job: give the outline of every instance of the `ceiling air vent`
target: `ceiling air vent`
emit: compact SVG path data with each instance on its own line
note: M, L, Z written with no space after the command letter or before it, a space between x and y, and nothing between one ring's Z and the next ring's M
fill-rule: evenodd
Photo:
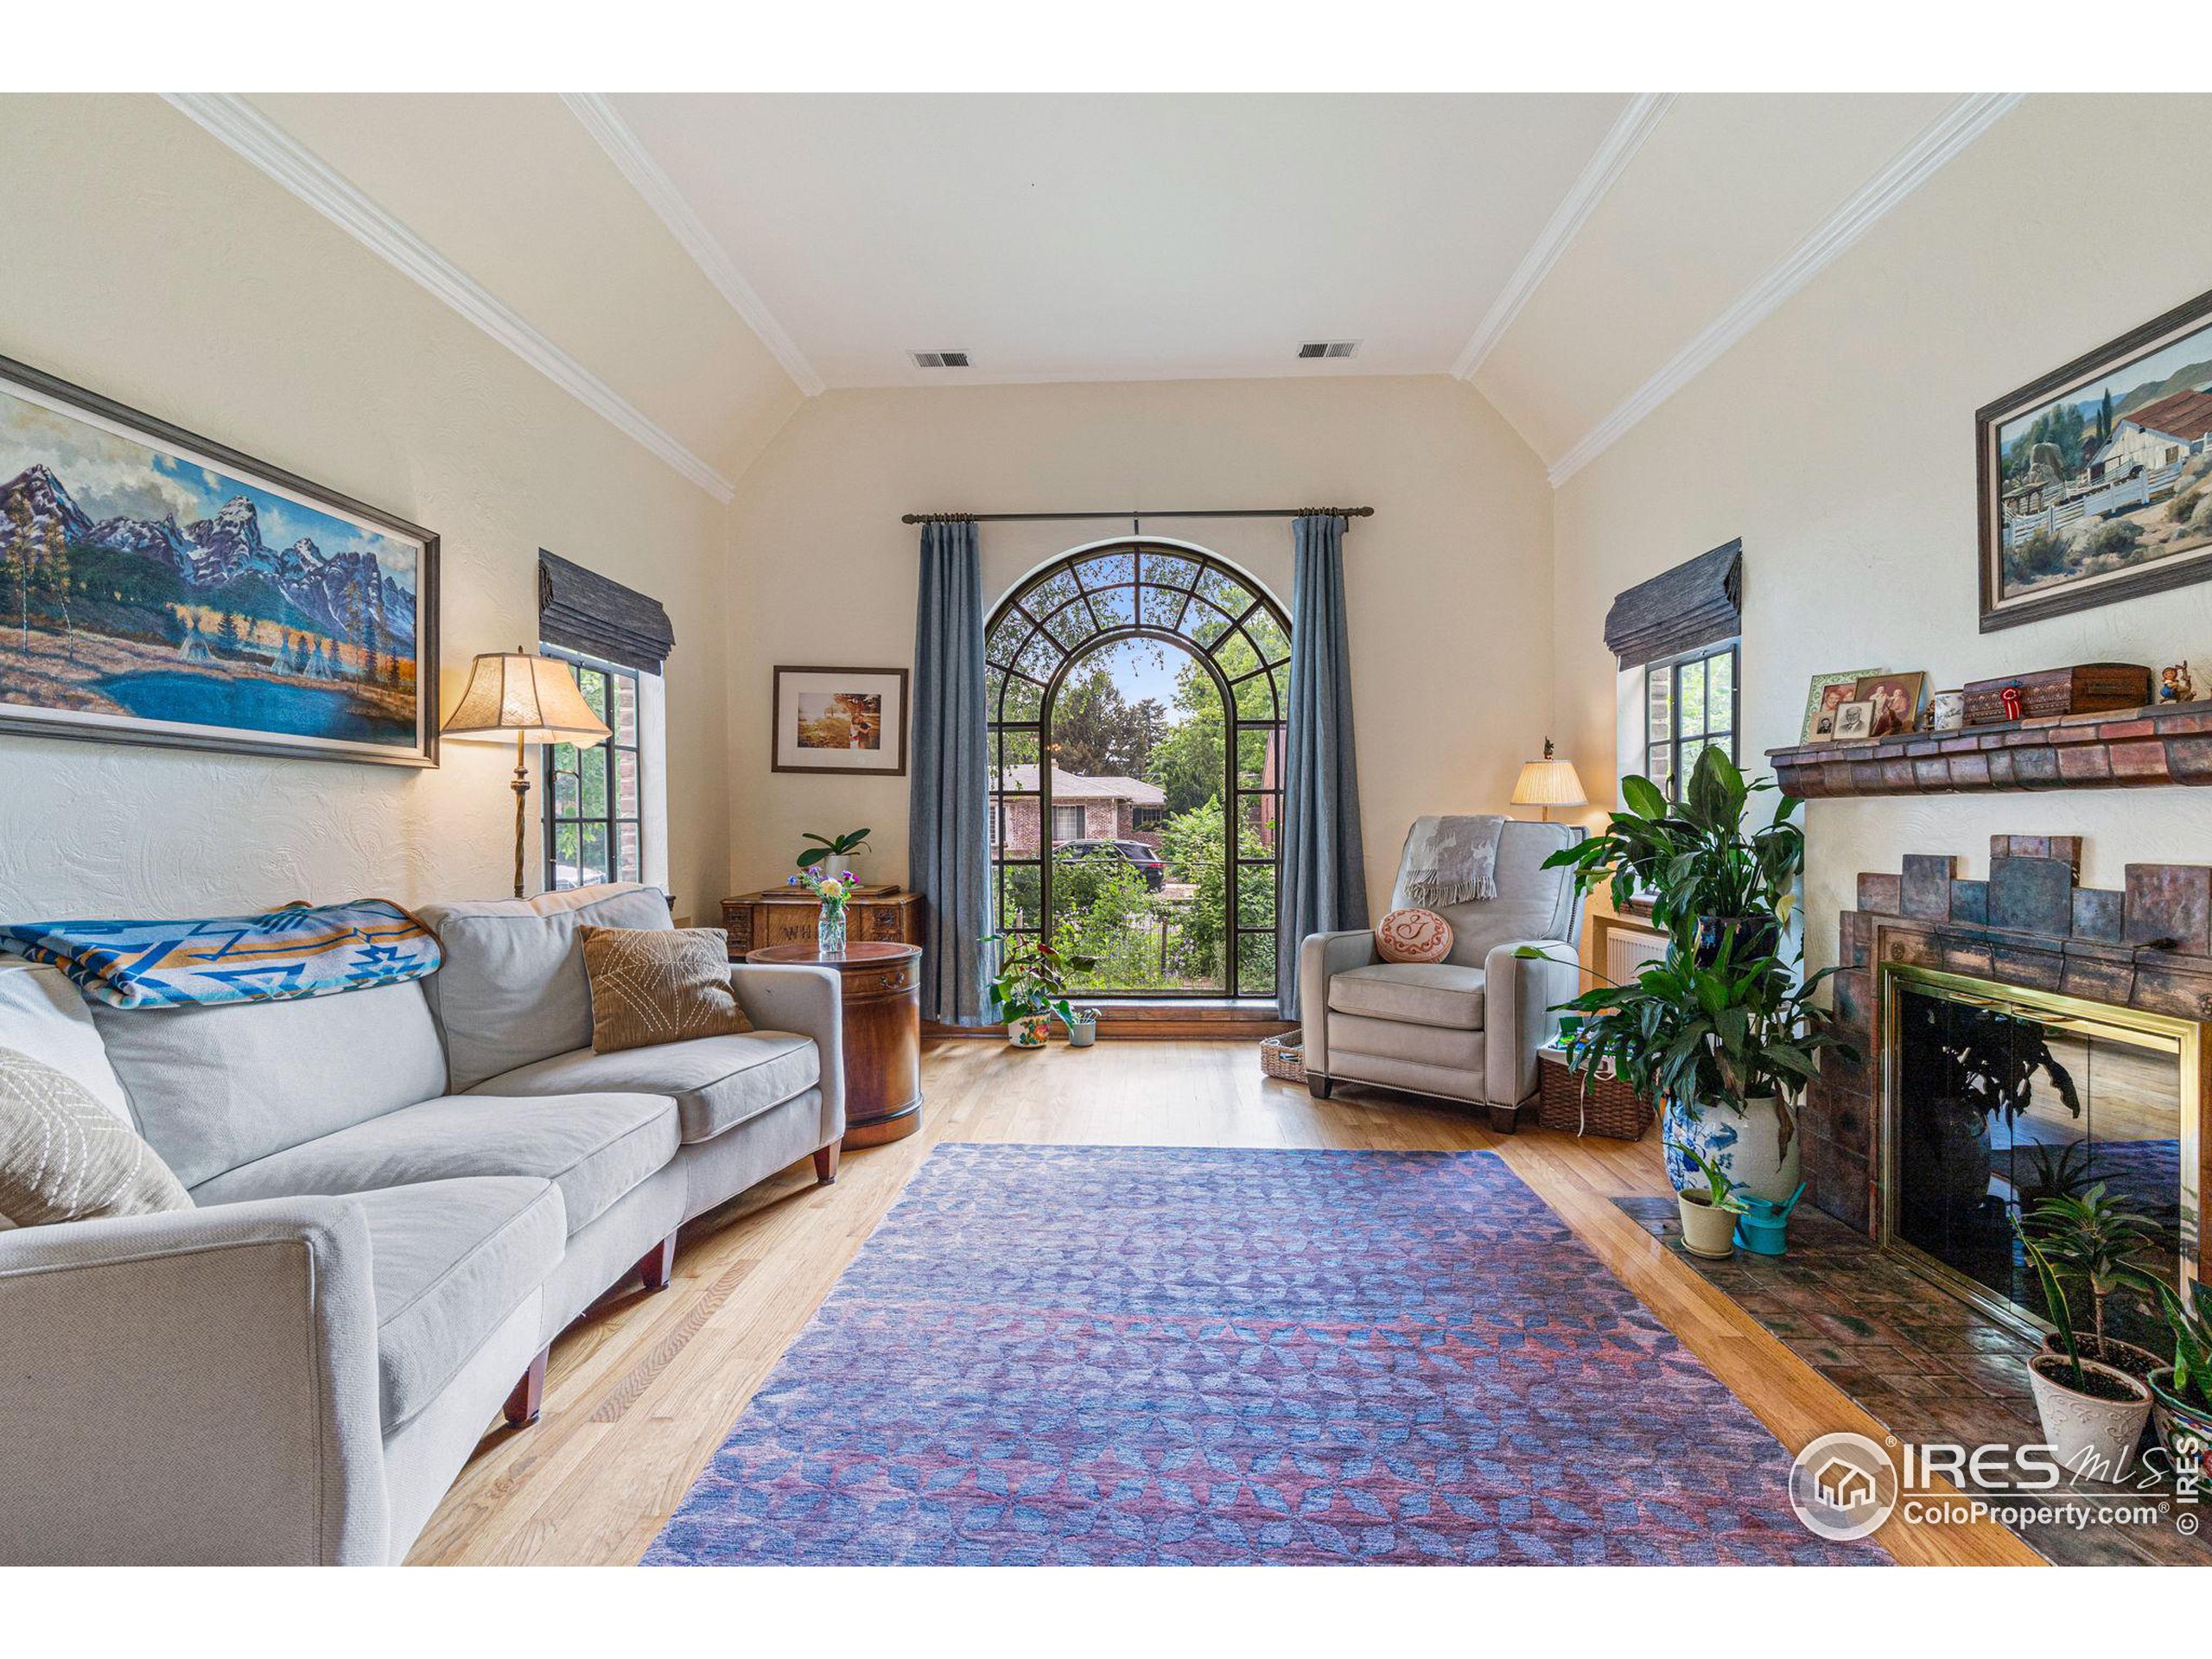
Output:
M1349 358L1354 355L1360 343L1357 340L1333 340L1330 341L1312 341L1302 343L1298 349L1297 357L1301 359L1337 359Z
M969 366L969 356L966 351L915 351L909 353L916 367L925 369L963 368Z

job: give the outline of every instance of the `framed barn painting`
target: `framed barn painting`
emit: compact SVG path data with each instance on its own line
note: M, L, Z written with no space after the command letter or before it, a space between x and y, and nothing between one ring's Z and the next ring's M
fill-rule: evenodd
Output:
M1987 632L2212 578L2212 304L2207 293L1977 411L1976 426L1980 529L1980 629Z
M427 531L22 365L0 358L0 732L414 766L436 765L436 537Z
M779 666L774 669L773 771L903 776L906 773L906 698L907 669L849 669Z

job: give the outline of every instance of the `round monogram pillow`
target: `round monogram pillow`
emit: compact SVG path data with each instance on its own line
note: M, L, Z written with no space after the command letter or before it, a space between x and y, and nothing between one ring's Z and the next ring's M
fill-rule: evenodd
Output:
M1418 908L1402 908L1387 913L1376 928L1378 954L1388 963L1440 963L1448 956L1454 936L1449 922L1436 912Z

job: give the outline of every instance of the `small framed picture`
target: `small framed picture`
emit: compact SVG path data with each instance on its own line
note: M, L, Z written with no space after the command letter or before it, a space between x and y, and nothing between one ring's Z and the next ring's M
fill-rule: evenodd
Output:
M1877 705L1871 700L1844 702L1834 710L1833 734L1830 741L1840 742L1869 741L1872 737Z
M851 773L904 776L907 771L906 668L825 668L778 665L773 671L773 770L779 772Z
M1856 699L1856 688L1860 679L1882 673L1882 670L1866 670L1815 675L1812 680L1801 734L1801 744L1830 741L1834 735L1834 714L1841 704Z
M1916 729L1925 695L1927 674L1918 671L1901 674L1884 673L1862 677L1857 684L1854 700L1873 703L1871 736L1879 738L1908 734Z

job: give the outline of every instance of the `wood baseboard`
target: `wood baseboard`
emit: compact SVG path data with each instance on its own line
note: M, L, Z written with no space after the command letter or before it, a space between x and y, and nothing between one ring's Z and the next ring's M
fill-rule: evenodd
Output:
M1298 1029L1297 1021L1284 1020L1267 1004L1193 999L1164 999L1155 1001L1118 1001L1098 1003L1103 1013L1097 1033L1101 1040L1136 1039L1157 1040L1219 1039L1249 1036L1253 1041ZM931 1038L1004 1039L1002 1027L957 1027L925 1020L924 1034ZM1053 1041L1065 1040L1056 1027Z

